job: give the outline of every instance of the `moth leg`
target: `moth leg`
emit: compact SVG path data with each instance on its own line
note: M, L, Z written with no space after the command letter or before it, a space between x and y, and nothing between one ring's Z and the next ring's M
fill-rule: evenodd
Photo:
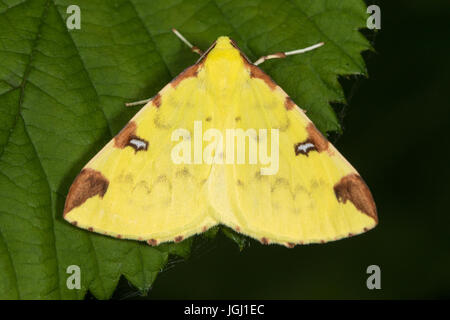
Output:
M174 28L172 28L172 32L183 42L195 53L199 54L200 56L203 55L203 51L198 48L198 47L193 45L178 31Z
M138 101L127 103L125 103L125 106L128 107L139 105L142 105L147 103L153 99L154 98L148 98L150 99L146 99Z
M321 42L314 45L301 49L285 52L280 52L260 57L259 59L254 62L254 65L258 65L269 59L281 58L285 58L286 56L300 54L309 51L313 50L324 45L324 42Z

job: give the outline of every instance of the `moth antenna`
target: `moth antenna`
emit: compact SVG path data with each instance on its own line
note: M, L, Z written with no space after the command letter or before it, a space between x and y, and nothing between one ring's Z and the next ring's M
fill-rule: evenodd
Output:
M147 103L153 99L151 98L143 100L127 103L125 103L126 108L127 107L130 107L138 105L142 105Z
M314 45L301 49L285 52L280 52L260 57L259 59L254 62L254 65L258 65L269 59L281 58L285 58L286 56L299 54L313 50L324 45L326 43L322 42L321 42Z
M191 44L179 31L174 28L172 28L172 32L183 42L195 53L199 54L200 56L203 55L203 51L198 48L198 47Z

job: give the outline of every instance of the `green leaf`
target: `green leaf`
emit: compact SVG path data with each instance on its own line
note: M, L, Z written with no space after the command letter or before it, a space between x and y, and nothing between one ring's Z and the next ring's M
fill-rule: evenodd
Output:
M297 0L291 1L259 0L168 0L152 1L136 0L90 1L56 0L6 0L0 4L0 298L45 299L82 299L89 289L96 298L105 299L111 296L122 274L142 292L149 288L172 254L188 257L191 241L154 247L133 241L112 239L75 228L62 219L63 206L69 186L82 167L138 110L124 107L125 102L151 97L182 70L195 62L198 57L171 33L171 28L176 27L192 42L204 50L220 35L230 35L251 59L274 52L297 49L322 41L327 44L316 51L283 59L264 62L262 67L300 106L308 111L308 115L323 132L341 129L329 102L345 102L344 95L337 79L338 75L365 74L365 65L360 52L370 47L367 41L357 30L365 26L365 4L360 0ZM70 30L66 27L67 7L73 3L81 7L81 30ZM67 269L71 264L81 267L81 290L69 290L66 285Z
M236 232L230 228L226 227L222 227L221 230L224 235L234 241L238 246L240 251L242 251L248 244L248 238L245 236Z

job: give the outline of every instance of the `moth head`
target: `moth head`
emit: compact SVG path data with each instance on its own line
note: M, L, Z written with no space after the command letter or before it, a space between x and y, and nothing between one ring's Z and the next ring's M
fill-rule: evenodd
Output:
M211 62L227 63L229 64L236 60L240 60L241 54L240 50L235 44L233 40L226 36L222 36L217 39L209 49L205 52L204 57L205 60Z
M226 36L222 36L218 38L215 43L216 43L215 48L217 49L224 50L236 48L233 45L233 40Z
M223 89L230 83L235 83L240 79L244 79L238 76L243 72L246 72L244 68L246 61L245 62L246 57L237 46L233 40L226 36L220 36L204 55L203 59L201 59L204 64L205 70L210 77L211 82L211 86L217 86L217 90Z

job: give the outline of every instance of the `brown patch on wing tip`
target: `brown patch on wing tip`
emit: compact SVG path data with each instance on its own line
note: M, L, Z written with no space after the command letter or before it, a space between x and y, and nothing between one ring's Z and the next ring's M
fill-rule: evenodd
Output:
M90 227L89 226L88 231L93 231L93 229L94 228Z
M329 142L315 126L312 122L307 126L308 138L316 147L317 151L321 152L328 149Z
M178 236L176 237L175 237L174 241L177 242L181 242L183 240L183 236Z
M116 237L119 239L123 238L122 237L119 233Z
M352 202L357 209L362 212L374 219L377 224L378 220L376 206L371 193L368 187L362 178L357 174L349 174L341 179L334 187L334 191L337 198L339 202L344 203L348 200Z
M182 81L187 78L194 77L196 77L198 72L199 67L203 65L202 64L201 62L199 63L197 63L190 67L189 67L182 72L175 78L172 80L171 84L173 88L176 88L179 84Z
M292 110L294 108L295 104L291 98L290 97L286 97L285 101L284 105L285 103L285 108L288 110Z
M237 232L240 232L241 230L239 226L236 226L235 229Z
M269 244L269 240L267 238L263 237L262 239L261 237L261 243L267 245Z
M77 221L72 221L71 224L75 226L77 226Z
M159 107L161 104L161 95L158 93L152 100L153 105L157 108L159 108Z
M295 243L289 242L288 241L287 246L290 248L294 248L295 247Z
M202 229L202 233L203 232L207 231L207 227L205 225Z
M88 168L84 168L79 174L71 186L68 193L65 204L64 209L63 215L65 215L74 208L79 206L83 204L86 200L94 196L98 195L102 198L105 194L107 190L109 185L109 181L103 176L101 172Z
M148 242L147 243L152 246L157 246L158 243L156 239L150 239L146 241Z

